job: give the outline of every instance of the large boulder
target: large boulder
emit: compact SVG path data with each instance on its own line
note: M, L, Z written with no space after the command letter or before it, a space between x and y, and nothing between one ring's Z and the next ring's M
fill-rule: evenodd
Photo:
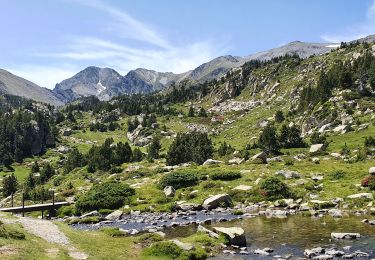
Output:
M324 151L324 144L313 144L312 146L311 144L310 151L309 149L310 154L316 154L321 152Z
M175 189L171 186L166 186L163 191L164 191L165 196L168 197L174 197L175 195Z
M220 207L229 207L233 206L233 202L229 195L227 194L220 194L209 197L205 200L202 205L205 209L209 210L214 209Z
M259 160L263 162L263 163L267 163L267 155L266 153L262 151L262 152L259 153L251 157L251 160L254 161Z
M228 228L222 227L213 227L214 231L220 234L222 234L229 239L231 245L239 246L244 247L242 246L246 246L246 239L243 228L237 227L232 227Z

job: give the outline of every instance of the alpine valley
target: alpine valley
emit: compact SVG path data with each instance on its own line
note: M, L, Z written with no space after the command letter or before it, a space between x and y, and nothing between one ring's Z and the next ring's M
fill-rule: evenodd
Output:
M0 258L6 259L206 259L348 259L364 257L370 259L375 257L375 219L375 35L349 42L334 44L293 42L277 48L243 57L221 56L184 73L160 72L139 68L122 75L110 68L89 67L58 83L52 91L0 69L0 172L2 195L0 211L12 211L18 214L0 212ZM21 217L22 204L32 207L43 202L51 206L24 213L27 217Z

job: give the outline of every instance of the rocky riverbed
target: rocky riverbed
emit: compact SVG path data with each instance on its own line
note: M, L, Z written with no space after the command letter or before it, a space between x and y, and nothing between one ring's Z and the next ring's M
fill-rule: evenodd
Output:
M372 225L374 217L370 215L356 214L352 212L335 212L326 210L316 211L308 215L293 210L261 209L241 215L235 215L232 209L219 208L215 210L198 210L182 211L171 213L146 213L134 212L128 215L123 215L114 220L107 220L94 224L79 224L71 225L75 228L83 230L94 230L104 227L117 227L124 232L130 235L136 235L141 232L158 233L162 235L167 239L172 239L189 236L201 230L219 231L216 227L232 228L234 227L244 231L245 245L239 246L235 245L229 246L223 246L221 253L214 257L214 259L337 259L375 259L375 225Z

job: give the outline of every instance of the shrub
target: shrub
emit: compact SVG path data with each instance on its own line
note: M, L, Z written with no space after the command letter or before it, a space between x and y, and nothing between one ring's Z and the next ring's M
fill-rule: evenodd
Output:
M344 178L346 174L345 172L341 170L336 170L338 171L335 171L331 173L330 174L329 176L331 180L338 180Z
M76 210L74 206L62 206L64 207L60 207L57 211L57 216L60 218L62 218L66 216L70 216L77 215L77 214Z
M264 196L265 196L270 200L275 200L284 198L288 198L291 194L291 193L288 186L278 178L273 176L274 177L269 177L262 181L260 185L260 187Z
M123 206L126 199L135 194L135 190L129 187L129 185L113 181L108 182L93 186L87 193L78 198L76 205L77 209L83 212L91 210L98 210L103 208L108 209L115 209Z
M25 234L21 232L10 226L5 226L1 221L0 223L0 238L11 239L21 240L25 239Z
M375 176L367 176L367 177L363 179L361 183L363 187L369 187L370 190L375 190Z
M138 237L137 238L134 242L135 243L141 244L143 247L147 247L156 242L159 242L163 240L163 237L158 234L152 233L145 233L147 234L143 234Z
M228 181L237 179L242 177L240 172L215 172L210 175L210 176L212 180L221 180Z
M294 160L293 159L288 157L289 158L286 158L284 163L286 166L290 166L294 165Z
M167 186L171 186L175 189L183 188L197 185L199 180L196 174L183 172L174 172L167 174L161 179L160 184L161 188L163 188Z
M153 244L149 247L144 250L144 254L149 256L156 257L169 257L172 259L176 259L180 257L184 251L172 242L168 241L169 242L165 241L163 242L157 242Z

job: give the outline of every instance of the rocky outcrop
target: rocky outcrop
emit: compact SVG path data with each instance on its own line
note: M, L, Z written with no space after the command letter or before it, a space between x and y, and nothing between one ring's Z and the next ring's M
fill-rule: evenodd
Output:
M324 144L313 144L312 146L311 144L310 151L309 149L310 154L317 154L323 151L324 151Z
M164 191L165 196L168 197L174 197L175 195L175 189L171 186L166 186L163 191Z

